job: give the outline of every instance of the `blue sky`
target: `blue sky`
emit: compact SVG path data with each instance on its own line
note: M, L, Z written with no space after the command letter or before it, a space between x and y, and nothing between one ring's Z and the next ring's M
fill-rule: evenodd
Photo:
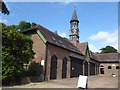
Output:
M105 45L110 45L116 48L118 47L118 42L117 44L118 39L117 36L118 30L117 32L118 26L118 3L116 2L80 2L76 3L64 2L44 2L46 3L40 2L7 2L7 5L10 11L10 15L3 15L2 17L2 21L6 23L8 25L14 24L18 24L20 22L18 21L24 20L30 22L34 22L43 26L54 32L55 31L56 31L60 34L59 35L69 38L69 33L70 23L69 23L73 13L74 8L74 4L76 4L77 15L80 23L79 22L80 36L80 42L89 42L89 46L91 50L96 52L97 51L101 48L107 46Z

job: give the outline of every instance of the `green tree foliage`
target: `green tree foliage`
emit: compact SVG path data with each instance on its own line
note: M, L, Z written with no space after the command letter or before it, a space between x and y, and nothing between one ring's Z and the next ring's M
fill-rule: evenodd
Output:
M24 20L20 21L18 25L12 25L12 27L15 27L18 31L22 31L21 32L26 30L32 27L34 27L38 25L39 24L33 23L35 22L29 23L31 22L25 22L27 21Z
M107 46L104 48L99 49L101 50L101 53L117 53L117 51L114 47L110 46Z
M33 22L32 22L31 26L33 27L38 25L37 24Z
M22 21L20 21L18 27L20 30L21 31L23 31L29 28L31 28L31 26L30 22Z
M2 84L2 62L0 59L0 88ZM0 58L1 59L1 56Z
M9 12L8 8L7 8L5 3L2 1L0 1L0 11L2 11L2 13L9 15L10 12Z
M19 25L11 25L8 27L15 28L16 30L19 29Z
M33 54L32 45L33 43L31 39L32 38L28 38L30 37L24 35L16 30L13 26L7 26L4 24L2 24L2 46L3 44L2 49L2 78L3 82L8 82L6 81L10 82L10 80L16 78L14 77L18 77L23 69L24 64L26 64L30 61L32 60L33 56L34 52Z
M69 41L69 39L65 37L61 37L64 39Z

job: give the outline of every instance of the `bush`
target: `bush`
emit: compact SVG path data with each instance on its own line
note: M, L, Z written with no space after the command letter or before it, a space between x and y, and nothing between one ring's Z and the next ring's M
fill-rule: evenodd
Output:
M29 63L32 59L34 54L32 49L32 45L33 43L31 39L32 38L28 38L30 37L24 35L16 30L16 28L11 26L7 26L4 24L2 24L2 46L3 44L2 49L2 76L3 84L8 84L13 81L19 81L18 79L20 78L21 72L23 69L23 67L25 63Z

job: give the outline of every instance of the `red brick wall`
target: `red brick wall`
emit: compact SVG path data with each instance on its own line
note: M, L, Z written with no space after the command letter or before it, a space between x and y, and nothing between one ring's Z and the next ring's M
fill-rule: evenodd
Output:
M39 34L34 33L30 36L32 36L33 46L33 50L36 54L35 53L34 58L30 64L29 69L33 71L36 71L43 74L40 74L40 76L38 76L30 78L30 80L31 82L36 81L43 81L44 79L44 72L45 70L44 69L45 67L41 65L41 60L45 60L46 50L46 46L42 40L38 35ZM40 79L37 79L38 78Z
M79 43L78 41L71 40L69 41L77 47Z
M51 61L51 57L54 55L58 58L57 61L57 79L61 79L62 77L62 61L65 57L67 60L67 78L70 77L70 56L69 58L70 54L69 55L70 52L66 50L51 44L49 44L47 48L48 48L47 55L47 67L46 76L46 80L50 80L50 70L51 64L50 66Z
M101 63L99 64L104 66L104 71L105 75L110 76L113 74L111 73L116 73L114 74L118 75L118 69L116 69L116 66L118 66L118 63ZM108 69L108 66L112 66L112 69Z
M39 36L36 34L32 34L33 46L33 50L36 54L34 57L36 58L32 60L35 61L40 62L42 58L44 60L45 60L45 56L46 46Z
M71 65L70 67L71 63L71 59L70 56L73 57L78 58L84 60L84 56L82 56L76 53L72 52L60 47L56 46L52 44L48 44L47 50L48 48L47 55L47 67L46 76L46 80L50 80L50 70L51 64L50 66L51 62L51 58L54 54L58 59L56 60L58 61L57 64L57 79L61 79L62 77L62 61L65 57L67 60L67 78L70 78L70 71Z

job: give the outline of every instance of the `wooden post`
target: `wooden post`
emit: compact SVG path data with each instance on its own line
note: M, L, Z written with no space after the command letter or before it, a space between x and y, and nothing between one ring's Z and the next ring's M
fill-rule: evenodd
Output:
M97 65L95 63L95 75L97 75Z
M90 76L90 63L88 61L88 76Z
M85 71L84 73L85 69L85 64L84 66L85 62L83 60L83 75L85 75Z
M67 78L70 78L71 67L71 63L70 56L68 60L67 58Z

